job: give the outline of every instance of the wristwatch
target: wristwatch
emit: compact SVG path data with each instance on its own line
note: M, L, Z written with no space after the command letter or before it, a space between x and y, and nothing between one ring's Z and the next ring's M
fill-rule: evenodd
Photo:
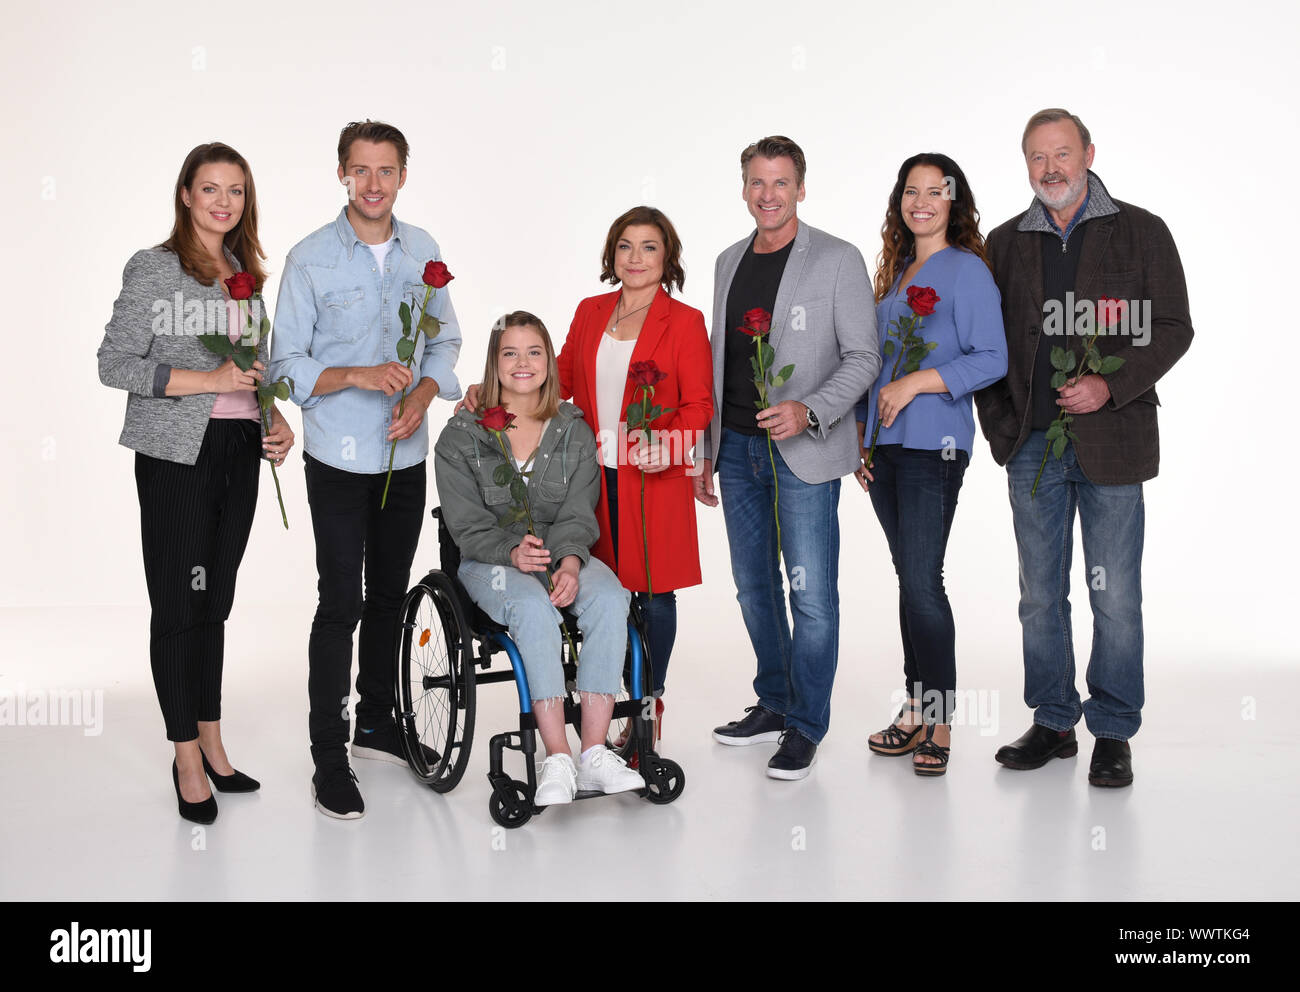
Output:
M814 430L818 430L820 426L817 416L811 408L806 407L807 414L808 428Z

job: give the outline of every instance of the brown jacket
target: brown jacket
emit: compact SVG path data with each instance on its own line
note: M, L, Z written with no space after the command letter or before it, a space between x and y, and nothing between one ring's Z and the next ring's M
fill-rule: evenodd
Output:
M1088 225L1079 261L1074 296L1079 301L1109 297L1129 301L1131 319L1140 315L1131 311L1150 301L1149 339L1142 345L1138 336L1100 335L1096 341L1101 354L1124 357L1124 366L1105 377L1112 397L1092 414L1076 415L1070 427L1077 434L1076 453L1081 470L1093 484L1118 485L1138 483L1155 477L1159 467L1156 383L1188 349L1193 335L1184 276L1176 246L1164 221L1145 210L1110 198L1099 178L1090 172L1089 206L1081 222ZM1037 348L1061 345L1082 356L1084 337L1046 335L1041 250L1046 213L1036 200L1030 209L994 229L987 241L988 256L1001 297L1008 348L1008 375L975 395L981 428L999 465L1005 465L1030 435L1030 390Z

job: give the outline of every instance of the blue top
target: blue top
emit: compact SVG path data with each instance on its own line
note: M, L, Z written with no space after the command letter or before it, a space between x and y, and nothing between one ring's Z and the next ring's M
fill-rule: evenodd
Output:
M318 397L310 395L323 369L332 367L373 366L397 360L396 344L402 335L399 311L402 301L424 303L423 273L428 261L441 259L437 243L427 232L392 218L393 242L380 271L368 246L356 234L343 208L336 220L303 239L289 253L279 288L271 350L270 379L286 375L295 380L291 399L303 409L304 450L319 461L345 471L374 474L387 471L390 446L387 435L400 395L350 387ZM440 333L431 342L420 334L412 367L414 388L423 376L435 379L441 399L458 399L461 391L454 370L462 339L446 286L433 292L428 311L442 322ZM429 449L427 416L411 437L398 441L392 468L404 469L424 461Z
M918 334L927 342L937 342L937 347L920 362L921 369L935 368L950 392L917 395L896 418L891 428L882 428L876 444L899 444L912 449L933 450L956 447L971 455L975 430L971 393L1004 377L1007 370L1007 348L998 289L987 266L977 255L951 245L928 258L909 285L932 287L940 298L934 313L923 318ZM902 352L896 343L894 354L885 357L876 383L857 405L857 420L866 424L865 445L869 447L876 420L876 406L880 387L888 383ZM906 297L906 287L897 283L877 305L877 327L882 347L889 338L890 322L911 314Z

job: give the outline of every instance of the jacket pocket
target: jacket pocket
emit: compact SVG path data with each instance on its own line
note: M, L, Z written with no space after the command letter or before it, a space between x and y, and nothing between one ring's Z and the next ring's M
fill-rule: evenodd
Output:
M331 337L349 343L354 342L363 336L366 330L364 312L365 290L357 289L334 291L323 294L319 325L320 329Z
M492 485L482 487L482 496L485 504L489 506L499 506L510 502L510 491L508 486L498 486Z
M562 483L547 481L540 481L536 487L539 497L549 503L562 504L567 496L567 487Z

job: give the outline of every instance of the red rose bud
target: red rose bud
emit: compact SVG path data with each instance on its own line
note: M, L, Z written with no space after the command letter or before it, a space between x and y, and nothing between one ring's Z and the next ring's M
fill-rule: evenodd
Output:
M653 388L668 377L666 373L660 370L653 360L644 361L630 363L628 376L636 386Z
M761 308L754 308L747 311L743 318L743 323L739 330L751 336L758 337L765 335L770 331L772 318L769 312Z
M435 289L440 289L447 285L454 277L450 272L447 266L441 261L428 261L423 274L423 282Z
M1097 309L1097 326L1101 329L1107 329L1112 328L1120 324L1126 311L1127 303L1123 300L1107 297L1102 297L1098 299Z
M249 273L240 271L224 281L232 300L245 300L250 299L256 290L255 278Z
M489 431L505 431L516 418L514 414L508 413L503 406L497 406L484 411L484 416L475 422Z
M906 292L908 305L917 316L927 316L934 313L935 306L941 299L932 287L920 287L913 285L908 287Z

